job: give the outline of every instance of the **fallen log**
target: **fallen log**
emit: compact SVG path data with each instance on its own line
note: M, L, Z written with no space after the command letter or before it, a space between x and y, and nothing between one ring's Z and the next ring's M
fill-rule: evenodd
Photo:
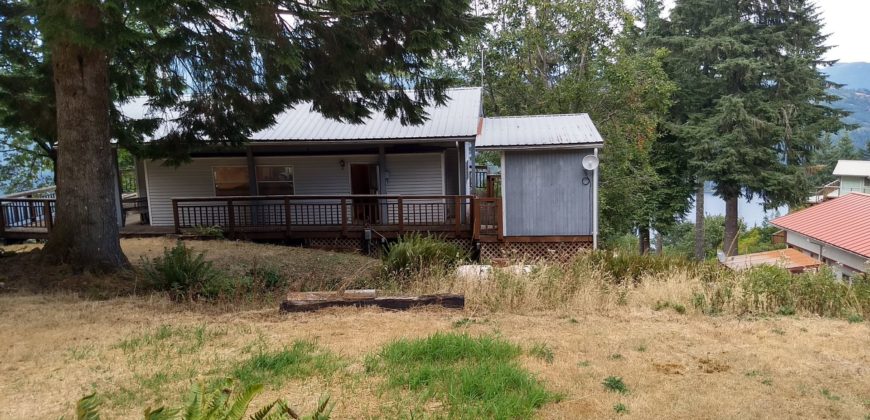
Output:
M281 312L297 312L314 311L328 307L343 307L352 306L356 307L373 306L394 310L404 310L419 306L436 305L453 309L464 309L464 295L458 294L441 294L414 296L389 296L379 297L376 290L370 289L363 290L349 290L341 292L308 292L290 293L280 307Z

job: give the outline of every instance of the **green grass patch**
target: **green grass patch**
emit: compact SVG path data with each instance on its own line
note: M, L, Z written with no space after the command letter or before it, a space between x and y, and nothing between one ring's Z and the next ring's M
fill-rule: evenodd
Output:
M256 384L278 385L289 379L297 379L315 376L330 376L342 367L342 360L337 356L317 346L311 341L296 341L289 347L276 351L259 351L233 369L231 376L245 386Z
M561 397L546 390L534 376L519 366L518 357L523 353L519 347L499 338L489 336L473 337L464 334L448 333L438 333L427 338L412 340L400 340L387 345L376 355L366 361L367 372L385 375L385 388L392 390L402 390L410 393L416 401L416 411L424 413L423 406L429 401L436 400L445 404L445 412L437 414L450 418L529 418L537 408Z
M151 331L135 335L122 340L112 347L122 350L126 354L131 355L139 353L149 353L155 356L169 353L182 354L190 354L198 352L209 341L227 334L225 329L210 328L204 325L196 326L175 326L164 324Z

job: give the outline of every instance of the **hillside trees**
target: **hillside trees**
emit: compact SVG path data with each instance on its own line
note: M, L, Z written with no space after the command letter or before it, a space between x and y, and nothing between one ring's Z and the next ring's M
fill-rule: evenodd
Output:
M601 180L601 234L606 238L634 230L648 231L650 224L673 220L676 210L659 211L657 203L673 201L656 199L667 190L650 156L657 140L657 127L670 105L670 95L674 89L660 65L665 51L639 49L632 32L622 29L634 26L634 18L620 0L580 1L556 0L495 0L484 3L483 9L494 18L488 30L480 39L467 43L465 58L452 63L448 70L472 84L483 84L486 115L528 115L546 113L589 113L607 144L602 151Z
M667 32L662 39L672 53L665 68L681 88L676 97L682 111L674 114L677 134L684 139L698 178L714 181L717 194L726 201L725 248L727 255L736 255L738 227L737 203L740 197L760 196L769 207L802 202L810 190L806 168L822 132L833 132L840 128L842 113L825 105L834 98L824 91L830 85L818 68L831 64L821 58L827 50L819 16L813 3L802 0L771 2L715 0L678 0L671 14Z
M376 108L407 123L422 122L424 105L443 102L450 79L430 76L430 63L435 55L449 57L467 35L480 29L482 20L471 15L468 0L414 0L302 2L283 0L177 2L158 0L74 0L25 2L0 0L2 43L11 47L0 50L0 65L4 76L51 76L55 111L58 178L57 222L43 253L51 260L70 263L77 268L115 269L128 263L120 249L115 216L110 138L135 144L159 122L152 119L135 120L120 114L115 105L135 95L145 94L157 116L171 108L177 115L173 129L159 140L160 154L181 161L203 138L221 144L241 145L250 133L272 124L275 114L302 101L311 101L315 109L329 117L358 122ZM407 95L403 88L412 84L417 95ZM142 128L138 130L117 130L118 125Z

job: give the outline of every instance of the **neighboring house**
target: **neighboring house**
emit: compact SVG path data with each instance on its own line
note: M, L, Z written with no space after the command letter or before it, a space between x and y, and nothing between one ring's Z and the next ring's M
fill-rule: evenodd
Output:
M232 150L217 148L193 155L191 162L175 167L160 161L138 161L139 197L146 197L150 226L124 226L121 234L147 234L193 232L209 227L219 227L227 237L300 240L313 246L367 248L372 242L414 232L431 233L468 246L478 244L486 259L514 252L535 256L594 247L597 237L597 168L583 170L582 157L595 154L604 143L591 121L585 114L508 118L482 118L481 88L461 88L448 91L449 101L443 106L427 108L428 121L418 126L404 126L376 111L364 124L344 123L325 118L304 103L277 116L275 125L253 134L246 146ZM502 151L504 197L474 197L475 187L479 187L475 148ZM151 115L142 100L123 105L123 112L133 118ZM27 203L0 200L0 205L25 212ZM21 227L5 225L5 237L18 237ZM51 220L48 225L35 220L27 228L39 227L44 237ZM171 121L159 129L156 138L171 128ZM0 223L0 237L4 236L4 226Z
M839 178L839 195L843 196L852 192L856 192L870 194L870 161L848 160L839 160L832 174Z
M847 280L852 276L868 272L868 264L870 264L870 194L858 193L853 192L838 198L821 203L773 220L771 223L784 231L786 236L785 240L789 248L794 248L831 266L840 278Z
M848 194L852 192L870 193L870 161L850 160L839 160L833 172L838 179L820 188L816 194L808 199L808 203L813 204Z

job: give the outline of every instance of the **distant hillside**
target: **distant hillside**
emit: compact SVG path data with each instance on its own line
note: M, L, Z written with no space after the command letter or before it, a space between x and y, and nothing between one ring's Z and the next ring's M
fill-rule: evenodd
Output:
M854 63L838 63L830 67L822 70L829 76L829 80L839 84L843 84L845 89L866 89L870 90L870 63L862 62Z
M867 145L870 141L870 63L860 62L856 63L839 63L823 70L832 82L845 85L844 87L837 89L832 89L832 93L842 98L833 104L836 107L851 112L850 116L844 119L846 123L860 126L849 133L856 147L862 150L866 150Z

